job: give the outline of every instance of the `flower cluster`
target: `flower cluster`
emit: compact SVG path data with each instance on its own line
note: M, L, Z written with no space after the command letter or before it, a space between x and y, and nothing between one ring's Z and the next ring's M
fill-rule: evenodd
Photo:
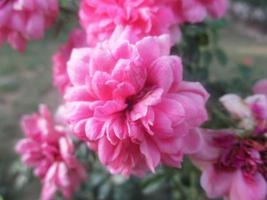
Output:
M158 35L171 32L175 35L180 32L177 25L178 21L172 9L172 6L164 0L157 1L153 0L124 0L120 1L104 0L98 1L82 0L79 14L81 24L87 33L89 43L93 45L106 39L109 39L114 32L118 32L130 41L135 42L144 37Z
M54 22L57 16L58 12L58 0L49 0L45 1L35 0L0 0L0 45L7 41L14 48L22 52L26 47L28 39L29 40L41 39L44 35L44 31L51 26Z
M238 130L208 130L202 129L203 143L201 150L192 156L193 162L203 171L201 179L201 183L210 198L215 198L224 197L230 200L235 200L239 199L246 200L263 200L267 198L267 111L267 87L266 80L262 80L257 83L253 89L256 94L243 100L238 96L230 94L221 98L221 102L223 103L227 110L231 112L234 118L240 120Z
M87 177L85 169L77 159L76 160L73 143L61 123L54 125L53 120L46 106L44 105L40 105L39 112L31 115L24 116L21 122L21 125L26 137L17 143L16 150L21 156L24 163L34 169L34 174L41 179L43 187L41 197L42 200L52 200L57 191L61 192L65 198L70 199L73 193L80 183L82 181Z
M158 166L162 164L180 168L184 154L192 154L200 150L202 145L201 132L198 128L208 119L205 105L209 95L200 83L184 81L183 76L183 66L181 58L170 54L171 48L180 38L180 26L186 23L200 23L208 16L218 18L223 16L227 7L227 0L81 0L79 19L82 28L74 29L70 34L68 41L53 55L53 78L54 84L64 98L64 119L68 124L67 129L53 124L50 114L45 106L40 106L40 113L24 117L22 121L22 126L27 138L18 143L17 150L21 155L24 162L35 169L35 173L42 181L43 185L42 200L52 200L55 192L59 191L67 198L71 198L72 194L86 175L85 170L74 155L75 150L68 133L70 131L98 155L101 162L113 174L133 175L142 176L149 171L154 172ZM31 0L29 4L25 4L25 0L12 0L0 3L0 18L5 9L10 11L5 20L0 20L0 42L7 38L18 50L23 50L27 39L35 39L41 37L44 31L54 20L57 13L57 6L56 1L50 0L43 4L38 1ZM2 36L8 30L11 36L14 32L20 40L12 40L9 35ZM12 20L17 23L11 28L3 23ZM31 22L30 17L34 12L37 17ZM40 12L37 5L42 6Z
M98 43L100 41L110 38L111 35L120 33L120 37L126 37L130 42L135 42L146 36L154 36L169 33L171 36L173 44L179 39L180 32L179 25L189 22L192 23L202 22L208 14L215 18L222 17L225 13L227 6L227 0L120 0L116 1L112 0L82 0L79 13L81 25L87 33L88 43L93 45Z

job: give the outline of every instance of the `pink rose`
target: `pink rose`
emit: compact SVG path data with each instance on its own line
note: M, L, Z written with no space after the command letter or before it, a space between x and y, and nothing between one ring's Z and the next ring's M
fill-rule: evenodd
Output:
M39 113L28 115L23 117L21 123L22 128L25 134L26 138L19 141L16 146L16 150L21 156L22 161L27 165L33 168L35 175L41 179L43 187L41 197L42 200L52 200L56 192L60 190L64 197L70 199L73 193L84 179L86 178L86 172L84 168L75 157L74 147L72 142L68 135L63 130L65 129L60 125L54 125L53 120L46 106L42 104L39 108Z
M233 131L227 130L208 130L202 129L202 134L204 141L202 147L199 152L195 154L191 157L196 166L200 168L202 172L201 181L201 185L205 190L209 198L218 198L223 197L229 200L265 200L267 197L267 169L266 171L267 161L266 157L267 153L267 143L266 139L258 140L254 137L248 138L242 138L238 136Z
M149 168L152 172L160 163L179 168L184 153L194 152L200 146L200 140L198 132L193 130L207 120L205 105L208 95L204 88L198 83L182 81L182 66L181 59L176 56L170 56L170 44L168 36L164 35L159 37L147 37L132 45L127 41L118 42L116 46L107 42L100 44L95 48L74 49L68 64L68 71L72 87L67 90L65 98L68 111L67 117L72 129L77 136L87 142L90 147L98 153L101 162L113 173L143 175Z
M54 84L63 95L66 89L66 88L70 86L70 83L69 78L67 72L67 62L69 59L73 48L78 48L86 46L86 41L85 34L79 29L74 29L70 34L69 38L66 44L62 45L58 51L54 54L53 59L53 80Z
M28 40L34 40L43 38L45 30L49 28L54 22L57 16L58 12L58 0L48 0L44 1L36 0L2 0L0 4L0 45L6 41L14 48L22 52L26 47Z
M200 0L206 7L209 15L214 18L217 19L223 17L226 13L228 6L228 0Z
M79 14L81 26L87 31L88 43L94 45L98 42L110 38L114 31L118 32L118 29L123 32L121 34L130 41L135 42L146 36L157 36L166 33L171 33L173 42L174 44L180 38L180 31L177 25L178 22L173 10L168 1L162 0L124 0L120 1L106 0L82 0Z

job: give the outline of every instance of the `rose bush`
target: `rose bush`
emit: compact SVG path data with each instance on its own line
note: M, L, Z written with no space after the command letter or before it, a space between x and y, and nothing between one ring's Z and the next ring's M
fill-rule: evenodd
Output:
M8 42L14 48L22 52L29 41L43 38L45 31L54 24L57 34L69 28L62 26L74 14L78 16L79 23L70 32L66 43L60 46L52 57L52 67L53 85L58 89L62 102L53 118L45 105L40 105L38 113L22 117L21 126L26 137L17 143L16 150L24 164L32 169L42 184L41 199L46 200L59 199L112 199L116 200L139 199L190 199L225 198L231 200L266 200L266 176L267 93L266 80L262 80L251 86L253 81L243 79L237 82L248 81L239 92L233 88L237 84L227 83L223 84L212 81L209 70L212 64L227 65L227 57L217 43L219 27L223 26L222 21L216 21L224 16L229 5L227 0L133 0L99 0L63 1L50 0L45 2L38 0L5 0L0 2L0 43ZM200 180L204 193L198 183L198 173L187 157L200 169L202 174ZM250 62L240 65L240 74L249 77L248 72L242 67ZM243 100L242 94L249 95L248 88L255 93ZM216 58L218 62L211 62ZM218 102L222 102L223 109ZM232 91L228 92L231 85Z

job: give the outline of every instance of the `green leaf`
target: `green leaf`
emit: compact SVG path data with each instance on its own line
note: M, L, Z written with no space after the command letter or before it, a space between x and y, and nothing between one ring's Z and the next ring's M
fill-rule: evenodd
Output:
M100 186L99 191L99 200L112 199L108 197L110 196L112 190L112 186L110 182L111 181L107 181L102 185Z
M227 65L228 61L228 58L226 54L222 49L218 48L216 50L215 48L214 54L217 59L217 60L219 63L220 64L224 66Z
M150 177L143 181L142 186L142 187L144 190L157 182L159 182L163 180L165 178L163 174L157 174L159 175L155 175L151 177Z
M211 52L209 51L206 51L202 52L202 63L203 67L209 67L212 62L213 58L213 56Z

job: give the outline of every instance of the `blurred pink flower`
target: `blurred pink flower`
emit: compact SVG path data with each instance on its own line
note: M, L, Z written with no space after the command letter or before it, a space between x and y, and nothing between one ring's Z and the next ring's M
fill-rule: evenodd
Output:
M208 95L204 88L198 83L182 81L182 66L181 59L176 56L170 56L170 44L168 36L164 35L159 37L147 37L132 45L127 41L118 42L116 46L103 43L94 48L75 49L68 64L68 71L72 86L67 90L65 98L68 111L67 117L72 129L77 136L87 142L89 146L97 152L102 163L113 173L143 175L149 168L152 172L161 163L175 167L180 166L184 153L194 152L200 145L199 133L193 129L199 126L207 119L205 105Z
M229 200L265 200L267 197L267 156L267 143L266 138L259 139L251 138L239 138L233 131L227 130L206 130L202 129L202 135L204 141L202 147L198 153L194 154L191 158L194 164L202 170L201 183L202 186L205 190L209 198L218 198L223 197Z
M231 113L234 118L241 119L246 118L250 118L252 114L251 111L251 110L248 105L242 98L235 94L226 94L220 98L220 101L227 110L227 111Z
M242 98L234 94L227 94L220 98L220 100L226 109L231 113L233 117L240 121L239 126L240 128L245 129L251 131L256 135L262 135L267 133L267 96L265 95L258 94L251 96L250 96L243 100Z
M251 66L255 63L254 62L253 58L249 57L246 57L241 60L241 64L249 66Z
M228 6L228 0L199 0L204 4L205 4L206 7L209 15L214 18L217 19L224 17L226 13Z
M99 41L102 41L109 38L115 31L118 35L119 29L120 31L121 37L126 37L130 42L135 42L146 36L158 36L162 34L170 33L172 42L172 44L180 40L180 30L179 25L185 23L195 23L202 22L209 14L214 18L219 18L225 15L228 5L228 0L121 0L117 1L111 0L82 0L79 13L81 26L86 30L89 44L95 44Z
M258 94L256 98L251 98L249 101L255 114L255 118L258 120L258 125L259 123L258 129L255 131L262 133L265 131L266 134L267 132L267 79L263 79L259 81L254 85L253 90L254 94ZM266 97L264 97L260 95L264 95Z
M253 90L253 92L256 94L262 94L267 96L267 79L263 79L259 81L254 85Z
M227 10L228 6L228 0L180 0L172 1L170 0L175 10L175 13L181 23L197 23L201 22L209 15L214 18L218 19L224 16Z
M85 35L83 31L79 29L74 29L70 34L67 43L61 46L59 50L53 56L53 80L54 84L63 95L66 89L66 88L70 86L70 83L69 78L67 72L67 62L69 59L73 48L78 48L86 46L86 39Z
M35 175L41 179L43 187L41 197L42 200L53 200L56 192L60 190L64 197L70 199L73 193L84 179L86 178L86 172L84 168L75 157L74 147L72 142L68 135L63 130L65 129L60 125L54 125L53 120L46 106L41 104L39 108L39 113L28 115L23 117L21 123L22 128L25 134L26 138L19 141L16 146L16 150L21 156L22 161L27 165L34 168Z
M46 29L50 27L54 22L57 16L58 12L58 0L48 0L44 1L36 0L2 0L0 3L0 45L7 41L14 48L22 52L26 47L28 40L34 40L42 38Z
M252 110L253 116L255 123L255 134L267 134L267 96L263 95L256 95L246 98L246 102L247 102L251 110Z
M166 33L172 33L172 38L174 43L179 39L180 31L177 25L178 21L173 12L172 7L169 6L168 0L121 0L117 1L111 0L82 0L79 13L81 26L86 30L89 44L95 44L100 41L110 38L114 31L118 29L123 32L121 34L129 40L129 41L134 42L146 36L157 36Z

